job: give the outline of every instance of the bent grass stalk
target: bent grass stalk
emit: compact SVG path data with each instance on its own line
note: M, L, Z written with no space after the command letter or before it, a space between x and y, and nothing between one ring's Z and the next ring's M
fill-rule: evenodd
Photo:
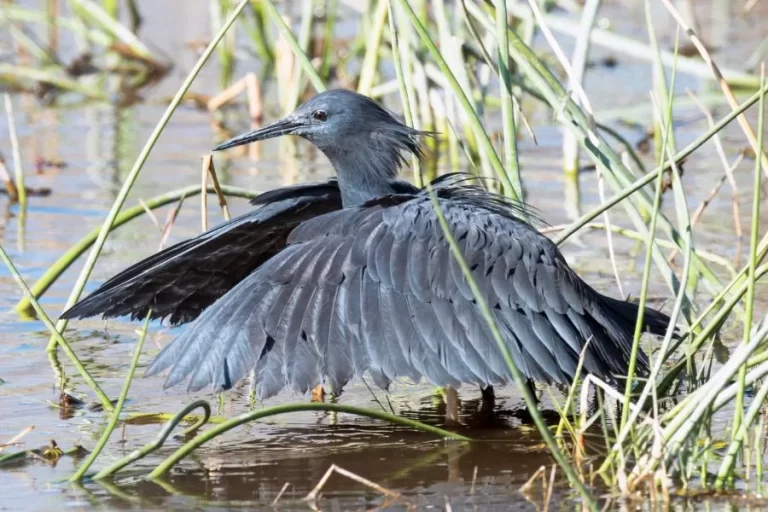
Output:
M163 446L165 442L177 425L190 413L194 410L200 408L204 411L202 416L196 416L193 425L189 427L182 433L182 437L193 434L200 428L207 423L211 415L211 409L209 403L203 400L199 400L187 405L167 422L158 434L155 440L134 451L124 458L119 460L98 472L92 479L99 480L112 476L126 466L148 455Z
M451 251L468 283L480 312L489 328L507 366L516 384L524 399L529 412L539 432L553 457L563 470L572 486L578 491L584 501L584 506L594 511L600 510L594 499L574 468L560 450L555 439L538 410L536 400L528 386L524 377L517 367L493 317L492 312L477 284L452 233L449 225L443 213L436 195L431 185L427 185L427 189L443 233L450 246Z
M83 237L66 251L58 260L48 267L41 277L35 282L31 289L31 293L34 298L38 298L43 295L52 284L86 251L91 247L98 238L102 228L97 227ZM192 197L200 193L201 187L196 185L159 195L144 202L147 207L151 210L179 201L182 197L187 198ZM144 207L140 204L122 211L118 214L110 228L110 232L135 218L146 214ZM258 194L252 191L238 187L226 186L221 186L222 193L227 196L247 198L255 198ZM30 315L35 311L32 307L30 298L25 296L14 306L14 310L23 315ZM207 193L216 193L215 186L208 186Z
M0 257L8 268L15 281L16 281L23 293L29 300L32 306L40 318L52 334L53 339L60 345L80 374L96 395L103 406L107 410L112 410L113 406L110 400L90 374L75 353L69 344L63 337L46 313L34 297L3 247L0 244Z
M289 413L311 411L329 411L339 413L345 413L377 419L389 422L393 424L411 428L440 436L440 437L462 441L471 441L471 439L462 435L419 422L377 410L337 404L312 403L282 405L245 413L220 424L201 434L181 447L153 470L147 477L151 479L160 477L167 473L172 467L196 449L217 436L246 423L273 416Z
M66 308L71 307L79 298L82 292L114 222L154 145L194 80L228 30L244 7L248 4L248 0L241 0L219 32L213 39L202 54L177 92L142 149L120 190L102 226L94 245L66 303ZM66 320L61 320L55 325L58 331L62 333L67 324ZM52 351L56 349L57 340L54 336L49 342L47 350Z
M146 337L151 315L151 310L146 316L138 342L135 348L133 357L118 400L116 405L112 411L109 421L96 446L70 479L72 482L80 481L93 463L97 459L107 442L117 424L131 385L132 380L136 370Z

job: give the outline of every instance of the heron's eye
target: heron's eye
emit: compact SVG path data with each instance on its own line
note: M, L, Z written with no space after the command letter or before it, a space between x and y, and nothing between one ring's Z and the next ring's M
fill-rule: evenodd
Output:
M323 110L318 110L314 112L313 111L312 118L318 121L325 122L327 118L327 113Z

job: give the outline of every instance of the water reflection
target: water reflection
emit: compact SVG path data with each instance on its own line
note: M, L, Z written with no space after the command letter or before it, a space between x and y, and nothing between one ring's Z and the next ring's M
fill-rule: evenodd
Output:
M453 505L476 506L501 504L520 499L517 489L541 466L551 464L545 449L532 447L530 435L523 429L510 428L517 421L500 418L498 423L487 423L481 428L466 427L467 434L483 440L472 444L439 440L429 435L346 417L341 424L327 424L327 415L319 413L313 425L298 427L281 427L277 418L267 437L250 441L226 441L215 448L205 447L194 454L162 482L132 481L123 477L116 494L114 486L103 489L114 499L134 501L139 495L145 503L161 503L173 496L184 496L207 501L265 506L272 502L287 482L289 487L280 499L283 506L296 505L318 483L332 463L403 495L402 505L444 504L446 495ZM378 506L385 498L380 494L336 475L322 488L322 508L343 509ZM433 421L440 412L427 396L422 401L426 408L410 415L421 420ZM462 421L477 415L477 400L468 400L462 410ZM90 492L99 493L97 486L87 485Z

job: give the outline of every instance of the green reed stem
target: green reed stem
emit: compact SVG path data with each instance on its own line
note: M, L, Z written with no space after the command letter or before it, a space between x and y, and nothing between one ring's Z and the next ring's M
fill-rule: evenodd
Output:
M364 95L369 95L375 79L378 68L378 63L384 27L387 19L387 8L390 3L389 0L378 0L373 17L373 25L367 41L366 49L361 66L360 75L357 92Z
M753 201L749 259L748 268L746 303L746 313L744 321L743 338L745 343L749 339L752 328L754 310L757 258L759 238L760 220L761 180L763 147L764 139L764 119L765 113L764 100L762 97L759 104L758 121L758 135L753 186ZM733 442L738 434L743 414L744 400L744 382L746 374L746 364L739 369L739 392L736 397L733 428ZM765 85L764 73L761 77L761 87Z
M602 2L601 0L589 0L584 4L579 25L580 30L575 42L571 63L572 73L569 78L569 89L573 90L582 87L590 45L589 37ZM572 217L577 217L580 211L579 164L579 147L577 137L571 132L564 132L563 137L563 168L565 176L566 194L566 209ZM602 179L599 184L601 200L604 194L602 188ZM608 245L612 248L612 242L608 231ZM609 224L609 220L606 216L606 223Z
M326 90L326 86L299 43L294 36L290 28L286 24L282 17L275 7L271 0L260 0L267 14L276 25L281 33L292 49L297 60L303 71L308 77L314 88L318 93Z
M386 421L390 423L437 435L444 438L466 441L472 440L464 436L416 421L376 410L337 404L313 403L301 403L276 406L242 414L210 429L185 444L162 462L148 475L150 479L159 477L167 473L172 467L199 447L217 436L246 423L269 417L288 413L312 411L328 411L351 414Z
M740 368L768 337L768 321L764 321L752 336L747 343L742 343L731 354L729 358L709 379L706 383L687 396L684 404L676 408L676 414L666 413L663 419L668 421L660 435L667 448L660 456L669 461L673 461L686 441L696 441L690 435L703 416L722 406L725 402L719 399L734 387L740 387L739 382L732 386L727 386L733 376L737 374ZM658 457L653 457L649 462L647 469L652 470L659 462Z
M636 320L627 378L625 385L624 399L619 430L625 429L630 412L630 401L634 380L640 339L643 329L648 289L650 278L652 260L657 223L660 212L662 192L663 172L657 176L653 206L651 212L651 217L646 244L646 256L641 284L638 312ZM669 95L666 102L666 108L663 119L662 142L659 159L659 167L663 167L667 152L673 153L673 146L670 137L672 131L673 103L673 96ZM674 90L676 79L676 66L673 65L670 89ZM684 304L685 288L681 286L678 292L678 299ZM675 54L677 54L679 46L677 37L675 43ZM669 327L673 332L676 327L672 323ZM660 106L654 109L659 111L657 115L661 116ZM672 163L673 169L677 170L673 160Z
M19 207L21 211L25 211L27 204L27 199L24 175L19 143L17 135L15 119L11 97L7 92L4 95L6 115L7 115L9 137L10 141L14 166L15 179L17 190Z
M667 88L666 75L660 47L659 47L651 15L651 4L650 0L645 0L645 16L648 35L653 57L653 80L654 88L657 92L658 101L662 104L667 104L669 101L669 96L674 94L674 87ZM657 155L661 153L664 121L655 116L656 120L654 123L654 139L656 143L656 149ZM673 127L671 131L667 136L672 149L672 154L676 153L676 145L674 131ZM679 52L675 51L673 55L673 72L676 72L678 63ZM676 46L678 43L679 31L676 31ZM656 113L656 108L652 110ZM661 163L665 160L660 159Z
M67 301L65 309L71 307L79 298L94 266L114 222L144 164L157 140L194 80L230 27L249 0L241 0L219 32L209 44L177 92L142 149L118 194L102 227L84 266ZM58 331L62 333L67 324L67 320L60 320L56 326ZM56 347L56 340L54 336L49 342L47 350L52 352Z
M71 0L71 2L95 24L105 32L127 46L137 55L148 60L154 60L152 53L149 49L130 29L119 22L99 5L89 0Z
M236 33L236 26L222 39L222 41L217 47L217 51L219 59L220 72L219 77L219 87L224 90L231 85L233 78L235 66L235 57L234 57ZM220 31L223 15L229 8L229 0L209 0L210 23L211 23L212 32Z
M203 409L203 415L195 417L195 420L191 426L184 430L182 437L194 434L200 428L207 423L211 415L211 409L209 403L203 400L198 400L186 406L168 421L159 433L155 440L134 451L130 454L98 472L92 479L99 480L112 476L123 468L132 463L143 458L163 446L165 442L175 428L189 413L198 408Z
M246 30L265 68L273 66L274 61L274 52L270 44L264 20L265 17L263 5L260 0L255 0L249 3L249 12L252 18L251 23L245 23Z
M48 267L41 277L35 282L31 289L32 294L36 299L43 295L47 290L61 275L69 267L97 240L102 227L97 227L84 236L67 250L58 260ZM144 204L151 210L176 202L183 198L193 197L201 192L201 185L196 185L159 195L148 200ZM146 214L146 209L140 204L123 211L118 215L110 228L110 232L135 218ZM221 185L222 193L226 196L249 198L255 198L258 194L249 190L231 186ZM24 297L14 306L14 310L21 314L28 315L33 311L29 299ZM207 193L214 193L215 189L212 185L207 188Z
M681 226L681 231L685 240L684 261L680 284L670 319L668 328L658 352L658 356L652 366L641 395L636 402L637 406L623 425L614 445L617 449L611 450L600 468L600 472L606 471L615 459L615 455L626 437L631 434L634 425L649 395L653 393L654 399L658 391L655 386L656 379L660 372L671 344L676 325L682 310L690 272L693 248L692 232L689 213L678 167L673 160L669 160L673 173L673 186L675 201ZM671 131L672 115L671 107L672 103L670 98L662 134L662 140L666 142L660 158L664 158L665 151L673 152L672 140L666 137Z
M689 354L695 353L714 333L718 331L732 310L745 294L748 284L746 282L741 284L740 288L732 292L718 312L696 336L690 343L688 349ZM678 346L692 333L715 308L715 304L725 299L730 291L741 278L741 273L712 301L710 305L691 325L687 333L682 336ZM680 372L686 368L687 362L684 358L669 369L661 383L657 385L658 392L662 394L672 387ZM756 281L768 273L768 265L763 265L756 270ZM685 397L679 404L672 409L668 415L675 415L684 404L688 403L689 397ZM674 346L669 352L674 352L678 347Z
M558 409L560 419L555 434L556 439L562 437L563 428L567 426L570 433L574 436L575 430L568 418L573 405L577 390L580 382L580 378L583 374L583 365L586 356L589 340L582 349L577 365L574 379L569 388L565 403L560 410L559 405L553 398L553 402ZM552 394L550 387L550 394Z
M506 0L496 0L496 36L498 43L497 61L500 77L500 96L502 108L502 118L504 145L505 167L506 172L509 176L509 181L514 189L514 196L520 200L524 200L518 157L517 144L517 133L515 122L511 73L509 67L509 53L508 20L506 5Z
M324 81L330 79L331 68L333 64L335 31L337 18L338 4L338 0L325 0L326 22L324 28L324 34L325 40L322 61L319 72L319 74Z
M303 5L297 43L297 47L305 57L308 51L312 34L314 11L314 5L312 0L307 0ZM295 66L291 83L289 85L291 88L288 99L285 105L286 111L286 115L293 111L299 103L299 99L303 90L304 82L302 76L303 66ZM315 75L319 76L315 70ZM311 67L314 71L314 66Z
M121 393L116 405L112 411L109 421L96 446L70 479L73 482L80 481L101 452L108 441L117 424L130 388L133 377L139 361L149 325L150 319L150 311L146 316L138 343L135 348L133 357L122 387Z
M459 266L471 290L478 308L486 323L517 386L523 397L529 412L552 456L561 467L571 484L581 494L585 506L594 511L600 510L590 492L580 479L578 474L560 450L553 435L538 409L537 401L526 383L526 379L517 366L499 330L491 310L484 296L476 282L460 248L452 234L450 226L443 213L433 188L428 183L427 188L443 233L450 246L451 251Z
M765 427L765 416L761 414L758 424L757 431L755 437L755 446L756 474L757 487L756 490L757 494L762 494L763 490L763 473L764 457L762 441L763 442ZM767 37L766 41L768 41Z
M425 45L448 82L478 137L480 143L483 147L497 176L503 185L506 193L515 200L519 199L498 155L479 117L455 76L433 41L428 32L406 0L398 0L404 12L408 17Z
M392 4L391 0L380 0L381 3L387 2L389 25L391 36L391 46L393 54L393 58L403 110L405 122L408 126L414 126L414 114L411 109L411 96L415 94L412 87L413 81L410 76L412 69L409 62L403 60L401 53L401 43L399 40L395 17L395 8ZM422 187L424 183L421 166L421 162L415 154L412 158L412 170L415 186Z
M37 314L52 334L53 339L61 346L64 351L85 381L94 392L106 410L112 410L113 406L110 400L90 374L75 353L69 344L62 336L44 310L34 297L10 258L0 244L0 259L2 259L25 296L28 298Z
M619 191L632 184L634 174L626 167L617 153L593 128L593 124L590 119L573 101L564 87L532 49L523 42L515 32L510 31L510 54L517 64L522 74L546 97L549 104L561 120L563 127L576 133L586 151L603 173L606 180L614 190ZM646 233L647 228L641 212L652 210L652 200L644 189L628 203L622 205L638 231ZM676 276L664 253L654 245L653 258L668 286L675 291L678 285ZM711 293L715 294L721 285L718 278L694 252L693 266L706 278L703 283ZM659 226L678 246L682 247L682 239L677 230L662 213L658 220ZM469 12L482 24L490 30L492 26L492 16L486 15L481 8L471 3L467 6ZM691 302L687 296L686 301Z
M590 222L583 227L590 229L606 230L609 229L613 232L618 234L628 239L641 242L645 240L646 236L634 230L612 224L609 226L603 223L596 223ZM722 267L734 278L737 274L731 262L724 257L705 250L697 248L696 250L700 257L705 260ZM656 239L655 243L661 247L674 250L678 246L669 240L661 239Z
M661 201L663 174L659 173L656 180L655 192L650 224L646 241L646 252L643 271L638 308L637 320L636 320L627 378L625 383L624 398L620 422L620 431L625 428L630 411L630 404L639 347L639 340L642 334L645 311L645 306L647 299L648 284L650 279L654 242ZM666 146L666 130L664 148L661 153L661 158L664 158Z
M715 488L720 491L724 486L727 479L732 478L732 474L735 461L744 441L748 434L750 427L761 410L768 394L768 381L764 381L753 399L748 411L738 429L735 433L719 469L715 483ZM742 391L744 386L740 385L738 389ZM761 464L759 456L758 458L758 467Z
M768 373L768 364L762 356L766 355L765 350L758 355L747 358L747 364L749 367L746 377L746 381L747 385L752 385L765 377ZM712 410L716 411L734 399L738 391L739 383L736 382L728 385L718 392L717 396L712 405ZM752 363L754 361L763 359L763 363ZM668 413L665 417L673 417L673 415ZM767 338L764 332L763 342ZM761 324L757 325L759 331Z
M659 174L665 172L670 168L668 164L650 171L644 176L622 190L602 204L592 209L570 224L568 228L561 232L555 240L556 244L560 245L568 238L605 211L619 203L656 179ZM760 100L764 95L768 94L768 85L755 93L735 110L731 112L720 120L704 134L695 140L674 156L674 161L679 164L683 160L690 155L750 107Z
M95 100L106 100L105 94L98 90L82 84L76 80L63 75L47 70L4 63L0 63L0 81L11 83L16 83L25 80L50 84L64 90L78 93Z

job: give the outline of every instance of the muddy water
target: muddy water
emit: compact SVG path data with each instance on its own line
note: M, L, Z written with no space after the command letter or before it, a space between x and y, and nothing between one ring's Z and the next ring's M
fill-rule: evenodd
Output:
M461 509L531 509L542 500L537 487L529 502L517 490L542 464L552 464L527 421L520 397L513 388L500 390L493 411L483 410L477 389L461 390L461 431L481 441L467 446L364 419L324 413L294 414L244 426L212 442L181 463L166 481L155 484L128 477L111 486L89 483L80 488L56 483L72 474L77 461L65 456L54 466L39 460L0 470L0 509L46 509L62 507L217 509L268 506L287 485L279 503L287 507L306 508L301 501L333 463L404 495L395 505ZM0 196L0 240L30 284L75 241L101 223L135 157L196 56L187 43L208 37L208 5L176 1L159 3L139 2L146 21L142 34L177 65L168 77L153 89L141 92L145 101L126 108L107 103L48 108L25 96L13 97L29 187L52 189L47 197L31 197L23 233L19 226L17 209ZM106 425L105 414L84 409L62 412L52 364L44 351L48 338L42 322L23 320L10 311L20 294L6 269L1 268L0 283L0 443L30 425L36 428L23 439L25 448L39 447L54 438L64 450L78 443L91 449ZM152 153L127 203L198 182L200 157L215 141L208 114L184 105L176 113ZM222 182L258 190L329 176L329 165L308 146L275 141L264 143L258 160L229 155L216 156ZM109 396L117 396L135 344L137 324L122 320L89 320L72 323L65 335ZM559 164L561 133L548 112L529 107L539 146L525 136L521 142L522 162L530 199L551 225L565 222ZM597 47L592 54L596 63L612 55L619 60L615 69L599 65L587 74L587 91L597 112L649 103L650 66ZM739 16L741 3L716 2L696 9L705 36L718 43L718 59L735 67L744 62L765 33L756 24ZM379 407L377 400L401 414L440 426L446 408L431 386L396 383L388 396L357 381L349 386L340 400L345 404ZM156 251L161 237L152 222L144 216L112 234L87 287L89 291L118 270ZM596 231L563 248L568 259L592 285L606 293L617 294L604 234ZM697 247L731 259L737 250L727 189L712 200L697 229ZM188 395L181 389L162 390L161 379L135 379L125 413L174 412L196 398L217 401L207 393ZM704 199L723 172L713 146L709 143L685 163L685 183L692 210ZM370 508L388 503L380 493L337 475L326 484L320 506L335 510ZM118 428L97 464L100 468L152 440L160 428L157 423L132 422ZM608 3L603 12L619 32L644 37L642 2ZM638 259L630 254L633 244L616 237L617 258L625 293L638 294ZM60 311L83 262L76 263L46 294L41 303L54 318ZM186 201L169 242L182 240L201 231L198 198ZM706 126L695 107L676 110L678 145L692 141ZM179 331L154 323L141 362L142 368ZM60 369L71 393L89 402L94 397L63 354ZM238 387L214 413L228 418L248 409L247 390ZM132 466L126 476L144 474L183 442L171 438L165 447ZM743 225L747 225L752 162L747 160L735 172L742 194ZM207 95L217 90L217 66L212 61L192 89ZM726 130L722 139L731 162L745 143L735 126ZM587 171L581 179L585 209L598 201L595 175ZM686 86L702 94L712 89L708 82L681 75L679 93ZM635 143L644 133L613 120L607 120ZM658 277L652 284L652 295L661 303L670 293ZM569 508L572 495L559 487L552 500ZM8 131L0 122L0 149L9 158ZM284 393L263 406L307 400ZM37 158L63 162L66 166L34 169ZM231 200L233 214L247 210L245 200ZM647 123L649 107L634 110L637 121ZM239 73L258 67L256 62L241 60ZM670 24L662 25L660 35L671 41ZM221 216L212 208L209 223L221 222ZM244 114L230 124L246 127ZM701 502L680 504L681 508L704 506ZM278 109L268 107L266 116L273 119ZM728 23L718 22L723 12L730 14ZM715 118L724 114L725 107L715 107ZM552 408L544 392L543 409ZM169 210L157 211L161 223ZM612 220L623 221L619 209Z

